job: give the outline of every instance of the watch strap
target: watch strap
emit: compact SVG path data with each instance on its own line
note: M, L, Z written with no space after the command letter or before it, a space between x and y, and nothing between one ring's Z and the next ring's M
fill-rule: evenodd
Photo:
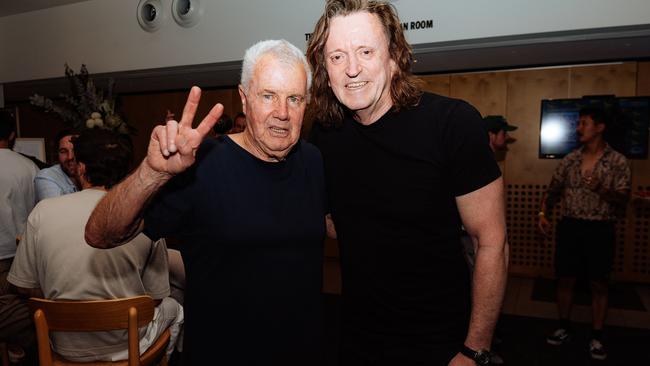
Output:
M477 365L489 365L490 358L488 350L480 350L476 351L468 347L464 344L462 344L460 349L460 353L469 358L475 361Z

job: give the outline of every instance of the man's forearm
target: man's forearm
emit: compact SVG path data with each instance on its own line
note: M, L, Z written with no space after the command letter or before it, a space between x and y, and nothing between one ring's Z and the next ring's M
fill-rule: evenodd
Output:
M465 342L468 347L475 349L489 349L494 329L499 317L507 281L508 247L506 243L504 247L479 247L476 255L472 291L472 310L469 331Z
M170 179L171 175L157 172L151 169L145 159L136 170L123 181L111 189L98 204L92 213L86 225L85 232L85 239L88 244L97 248L111 248L125 243L140 231L142 215L147 204L158 190Z

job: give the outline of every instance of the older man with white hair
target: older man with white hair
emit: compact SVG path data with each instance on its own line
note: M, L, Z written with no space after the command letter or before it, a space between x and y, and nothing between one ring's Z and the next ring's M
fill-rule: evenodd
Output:
M317 148L299 139L311 78L310 69L302 52L283 39L258 42L247 50L244 58L239 92L247 120L247 127L243 132L201 142L223 112L223 107L218 103L195 129L192 122L200 97L200 89L195 87L191 90L180 122L168 121L165 126L157 126L151 136L147 157L132 175L108 193L94 211L86 227L86 242L95 247L108 248L120 245L143 228L146 235L153 239L174 235L182 240L181 250L186 269L184 363L238 365L287 364L315 365L321 362L321 286L322 244L325 233L325 204L322 160Z

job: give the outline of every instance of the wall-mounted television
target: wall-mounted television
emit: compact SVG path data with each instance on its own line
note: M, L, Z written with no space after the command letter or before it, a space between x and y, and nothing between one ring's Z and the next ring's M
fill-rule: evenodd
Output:
M594 107L603 109L609 118L609 123L603 138L615 149L630 159L646 159L648 155L648 140L650 124L650 97L589 96L581 98L541 100L541 109L539 158L554 159L563 157L580 145L576 131L580 109L584 107Z

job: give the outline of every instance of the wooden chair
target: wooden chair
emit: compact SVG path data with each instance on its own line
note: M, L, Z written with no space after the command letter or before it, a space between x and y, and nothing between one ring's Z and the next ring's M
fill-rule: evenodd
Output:
M146 325L153 319L154 311L154 300L149 296L137 296L129 298L108 300L76 301L49 300L37 298L29 298L28 305L34 314L40 366L88 365L86 366L101 365L136 366L157 364L167 366L166 349L170 339L170 329L165 330L154 343L140 357L138 328ZM109 362L102 361L86 363L79 363L66 360L51 349L49 335L49 331L106 331L119 329L128 329L128 360Z
M10 362L8 354L8 345L4 342L0 342L0 360L2 361L2 365L5 366L10 366Z

